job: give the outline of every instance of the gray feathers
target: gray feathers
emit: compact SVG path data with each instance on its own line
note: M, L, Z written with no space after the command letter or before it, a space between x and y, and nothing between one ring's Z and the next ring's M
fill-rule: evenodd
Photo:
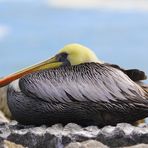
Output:
M24 124L33 124L37 125L42 124L50 124L61 123L66 124L70 122L74 122L78 124L86 126L91 125L97 125L101 127L108 124L113 125L120 122L133 122L146 117L148 114L148 101L145 94L146 92L126 75L121 71L112 67L103 64L95 63L87 63L74 66L66 66L55 69L46 70L37 72L27 75L19 80L19 84L21 92L18 92L11 87L9 87L8 94L8 104L11 111L16 120Z
M131 80L121 71L108 66L106 66L94 63L86 63L88 64L83 64L75 66L63 67L56 69L50 70L46 70L28 75L20 80L20 87L23 93L32 97L37 97L42 99L48 102L66 103L67 102L80 101L78 102L86 101L101 102L99 101L107 102L121 100L127 100L130 98L134 99L134 97L144 98L144 93L140 87Z

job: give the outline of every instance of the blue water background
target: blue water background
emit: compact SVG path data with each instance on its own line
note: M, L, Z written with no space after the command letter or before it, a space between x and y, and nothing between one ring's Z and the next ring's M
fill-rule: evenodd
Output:
M148 73L148 66L147 68L148 60L148 12L132 11L114 11L102 9L94 9L87 10L73 9L61 9L51 8L45 4L33 2L34 3L0 3L0 24L10 27L10 33L2 40L0 40L0 77L16 71L22 68L38 62L48 58L55 54L56 52L66 44L71 43L79 43L89 47L94 50L97 55L101 60L112 63L116 63L125 68L138 68Z

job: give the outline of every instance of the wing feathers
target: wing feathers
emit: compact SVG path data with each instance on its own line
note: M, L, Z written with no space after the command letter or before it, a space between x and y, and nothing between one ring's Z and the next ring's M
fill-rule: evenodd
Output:
M34 98L40 98L48 102L64 103L69 102L85 102L89 101L98 102L106 102L122 100L129 100L129 98L140 98L145 99L144 96L145 95L143 90L127 76L121 71L112 67L105 65L101 65L97 63L87 63L75 66L63 67L56 69L50 70L46 70L30 74L20 79L20 87L23 93Z

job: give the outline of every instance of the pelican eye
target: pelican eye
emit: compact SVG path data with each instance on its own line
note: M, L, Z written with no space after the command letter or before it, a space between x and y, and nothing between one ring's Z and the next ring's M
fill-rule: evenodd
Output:
M59 62L63 62L63 65L71 65L67 58L68 56L68 54L64 52L56 55L56 60Z

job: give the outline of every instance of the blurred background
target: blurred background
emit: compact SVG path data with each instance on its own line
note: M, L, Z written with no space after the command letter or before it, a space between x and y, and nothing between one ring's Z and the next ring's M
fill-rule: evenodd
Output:
M148 33L148 0L76 0L72 1L68 0L0 0L0 77L8 74L27 66L48 58L55 54L56 52L66 44L73 43L80 43L94 50L99 58L104 61L117 64L125 68L138 68L145 71L148 74Z

